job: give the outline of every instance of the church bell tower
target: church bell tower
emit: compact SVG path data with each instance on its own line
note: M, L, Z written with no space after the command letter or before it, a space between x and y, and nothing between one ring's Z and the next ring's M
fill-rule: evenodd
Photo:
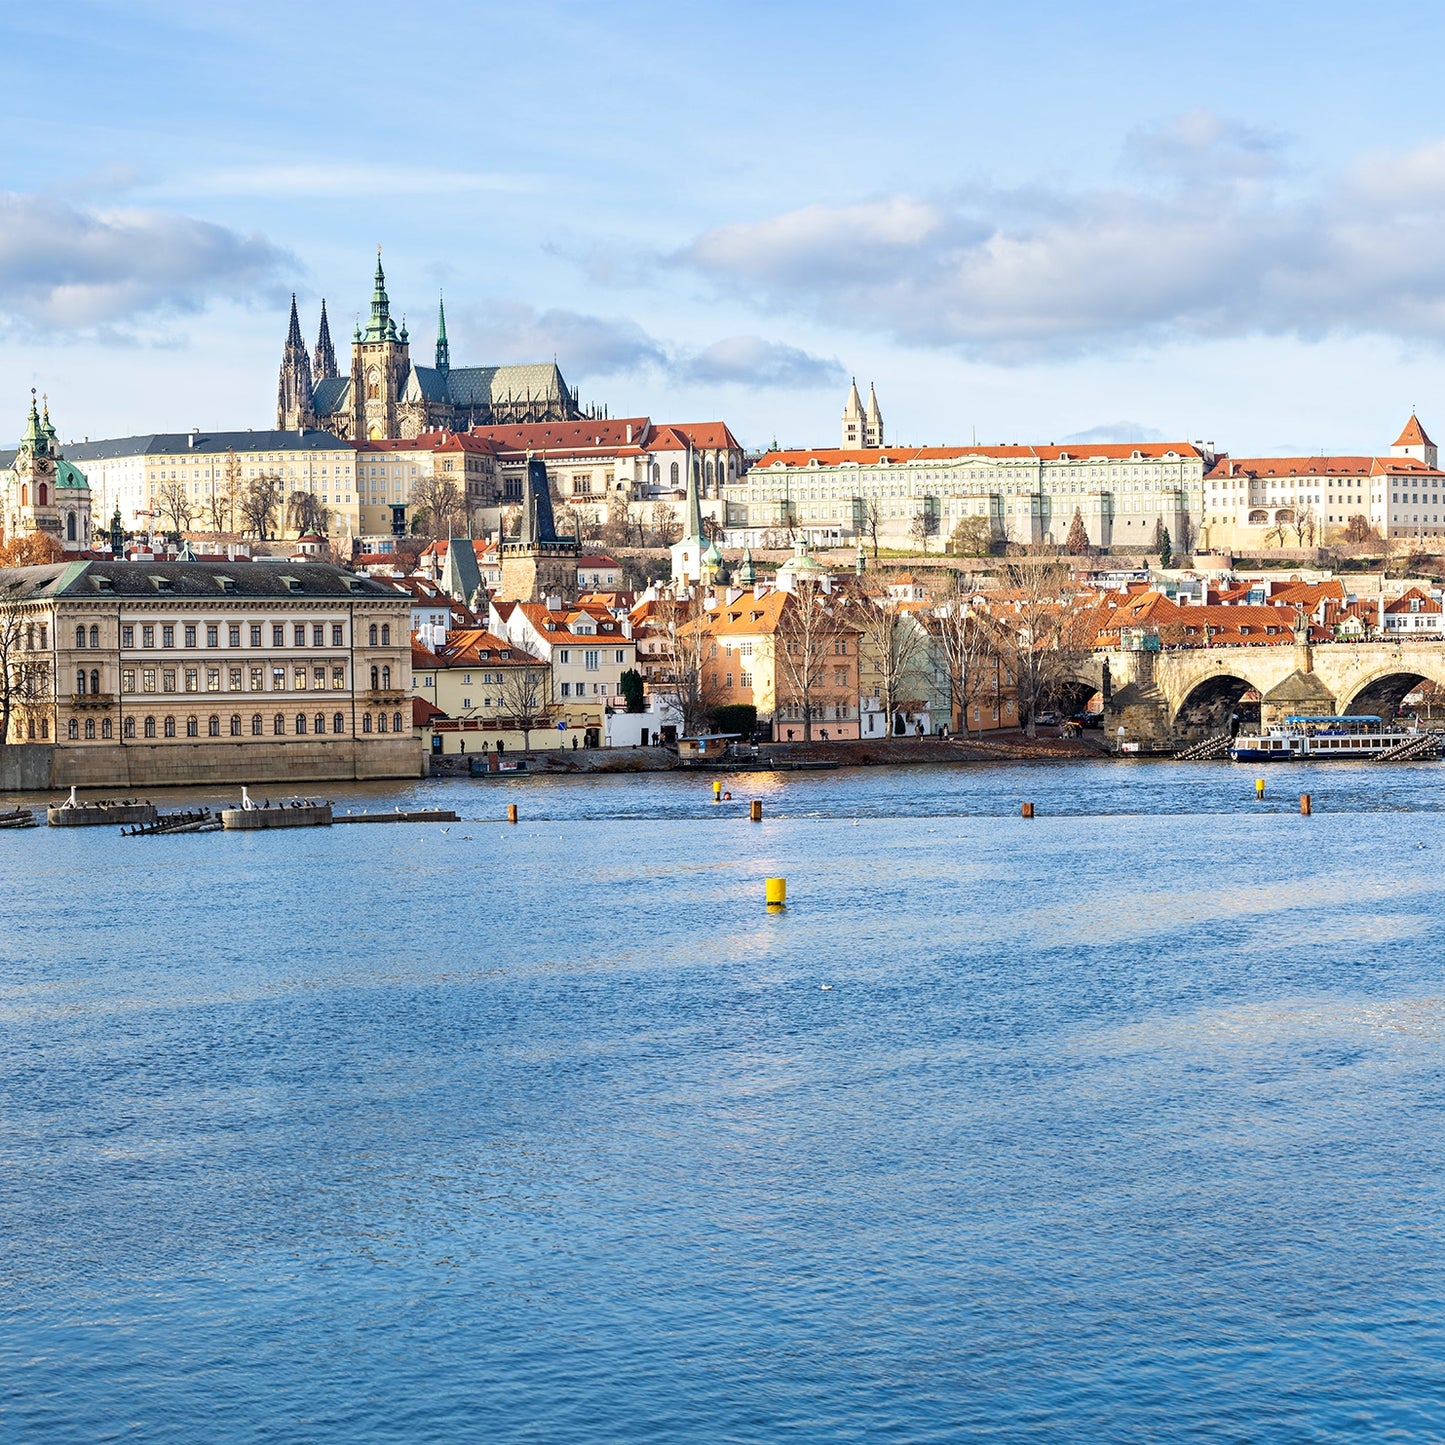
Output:
M379 247L370 316L365 331L358 325L353 338L351 371L352 437L354 441L391 439L399 436L398 405L410 368L408 335L404 324L399 331L390 313Z

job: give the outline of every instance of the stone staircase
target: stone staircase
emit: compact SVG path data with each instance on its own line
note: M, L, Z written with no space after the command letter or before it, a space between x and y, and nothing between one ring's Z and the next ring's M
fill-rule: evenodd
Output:
M1440 755L1442 736L1436 733L1425 733L1418 737L1409 739L1378 755L1372 760L1378 763L1387 763L1407 761L1433 760Z
M1222 759L1228 756L1231 739L1229 733L1220 733L1193 743L1175 753L1175 761L1210 761Z

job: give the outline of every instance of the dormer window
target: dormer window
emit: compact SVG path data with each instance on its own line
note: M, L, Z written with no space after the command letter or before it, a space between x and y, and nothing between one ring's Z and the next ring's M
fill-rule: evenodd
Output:
M236 589L236 584L233 578L226 576L218 576L216 580L221 590L227 593L234 593Z
M150 579L155 589L158 593L169 593L173 591L171 579L165 576L156 574L152 574Z

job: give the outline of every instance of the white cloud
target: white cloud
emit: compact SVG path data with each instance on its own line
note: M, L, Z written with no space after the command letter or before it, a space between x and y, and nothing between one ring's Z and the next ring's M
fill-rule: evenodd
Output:
M268 196L294 198L333 198L375 194L414 196L441 195L449 192L526 194L538 190L536 179L507 173L433 169L382 165L305 162L292 164L226 168L189 178L168 188L183 192L232 196Z
M248 236L192 217L149 210L86 210L48 196L0 192L0 310L14 322L40 333L84 333L115 336L141 320L197 312L214 299L248 299L274 293L284 272L297 268L293 259L259 235Z
M1083 192L1041 187L1018 191L960 190L942 197L892 196L852 205L813 205L755 222L721 226L699 236L669 260L775 314L779 308L886 334L906 344L953 348L967 356L1014 363L1204 338L1271 336L1316 340L1328 334L1364 334L1445 342L1445 143L1385 158L1306 188L1281 178L1275 141L1197 111L1166 127L1131 136L1128 156L1146 180Z
M454 356L484 358L487 364L549 361L555 356L568 380L633 372L652 367L665 368L671 362L666 348L637 324L626 319L600 317L558 308L539 311L523 303L498 301L482 305L449 307L449 330L453 333L452 350Z
M794 347L766 340L753 334L722 339L685 361L679 369L684 380L704 384L737 384L750 387L806 388L837 385L846 373L837 358L823 358Z

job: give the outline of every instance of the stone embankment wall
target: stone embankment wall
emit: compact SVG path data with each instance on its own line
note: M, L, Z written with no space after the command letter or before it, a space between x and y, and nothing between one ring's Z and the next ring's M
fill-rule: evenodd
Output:
M0 793L31 792L71 787L126 789L213 783L293 783L414 778L425 776L426 762L421 744L414 737L402 736L391 741L359 743L353 740L237 743L213 741L155 744L97 744L69 748L55 745L13 744L0 748Z

